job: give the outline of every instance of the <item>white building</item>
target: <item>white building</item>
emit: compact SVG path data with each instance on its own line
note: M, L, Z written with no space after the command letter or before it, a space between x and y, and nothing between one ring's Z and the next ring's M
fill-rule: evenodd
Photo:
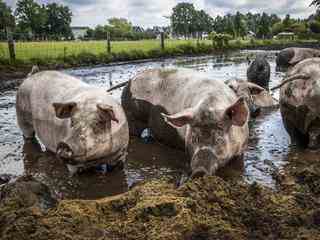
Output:
M89 27L73 26L71 28L73 35L75 39L79 39L84 38L85 34L86 36L87 31L89 28Z

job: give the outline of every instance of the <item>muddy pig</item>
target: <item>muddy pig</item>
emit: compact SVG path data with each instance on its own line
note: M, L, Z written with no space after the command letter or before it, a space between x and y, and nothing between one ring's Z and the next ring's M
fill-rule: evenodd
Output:
M81 169L85 169L100 164L107 164L111 167L123 163L125 159L129 138L129 133L128 124L122 107L109 95L104 90L94 86L91 86L69 75L55 71L44 71L30 76L24 81L18 90L16 102L16 108L18 124L25 138L33 138L35 134L49 151L56 153L58 157L64 160L71 172L75 172Z
M244 80L238 79L233 79L225 82L236 94L239 97L243 97L246 101L248 105L250 112L250 116L254 117L258 116L262 109L278 108L279 106L278 101L272 97L272 95L265 89L253 83Z
M131 134L140 135L142 130L146 128L151 129L155 138L160 141L170 146L185 149L188 153L190 157L190 161L191 177L195 177L214 174L217 169L227 164L231 159L241 156L246 148L249 134L248 129L248 125L249 111L246 103L243 98L238 98L234 92L222 81L212 79L204 73L200 73L192 70L182 69L157 69L146 71L140 74L126 85L122 95L122 104L127 116L129 123L129 127Z
M304 60L309 58L320 57L320 50L309 48L286 48L281 51L278 55L276 59L276 63L278 68L283 68L285 69L291 67Z
M281 87L280 96L280 108L284 124L293 141L302 140L302 143L306 143L310 149L320 149L320 58L311 58L300 62L291 69L288 73L287 78L283 80L281 84L273 89Z
M250 65L247 71L247 77L248 81L258 85L266 89L268 89L269 84L270 80L270 74L271 70L270 65L266 58L266 56L262 54L258 54L255 59Z

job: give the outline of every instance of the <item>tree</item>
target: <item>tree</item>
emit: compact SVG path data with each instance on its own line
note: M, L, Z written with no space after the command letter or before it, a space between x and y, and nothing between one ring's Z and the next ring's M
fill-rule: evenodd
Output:
M283 23L281 22L277 22L279 23L275 23L272 27L271 31L273 35L277 35L278 33L283 32L285 28L284 27Z
M263 13L259 22L258 25L257 33L258 37L263 38L267 37L270 33L271 27L271 22L269 17L268 14L264 13Z
M182 35L186 38L196 31L197 27L196 21L196 17L197 13L195 9L193 4L189 3L179 3L173 8L173 12L170 18L171 22L171 26L173 31L175 34Z
M117 18L113 17L113 18L108 19L108 25L105 26L105 31L110 33L113 39L119 40L122 39L130 39L134 36L132 36L133 32L133 28L131 22L124 18Z
M70 25L71 23L72 17L72 13L69 7L57 4L58 3L51 3L46 6L47 17L46 28L47 34L50 35L54 36L55 39L60 39L61 36L68 38L72 37L72 33Z
M195 19L196 23L195 30L199 33L198 36L202 36L202 33L206 32L209 33L212 31L213 25L213 18L207 14L204 10L199 10L201 11L196 11L196 14Z
M291 31L295 33L295 34L299 36L300 35L307 34L308 30L307 25L305 22L295 22L297 23L293 23L290 28L291 28Z
M12 13L12 12L11 8L6 5L6 3L1 0L0 1L0 32L3 32L4 34L5 35L7 34L7 29L9 28L13 29L15 26L15 19ZM0 36L0 38L2 38L6 37L6 36Z
M233 36L234 38L236 35L236 33L234 25L234 16L230 15L232 14L227 14L224 18L225 29L224 33L226 33Z
M32 0L19 0L17 3L17 7L15 13L16 16L18 21L18 25L19 25L21 29L25 29L29 31L34 35L39 36L44 35L46 32L46 28L47 16L46 7L43 5L41 6Z
M237 38L238 37L242 37L246 35L246 24L244 20L244 16L239 12L238 11L234 17L234 30Z
M290 14L287 14L285 18L282 23L283 23L283 25L286 31L290 31L290 29L291 25L295 22L292 18L291 20Z

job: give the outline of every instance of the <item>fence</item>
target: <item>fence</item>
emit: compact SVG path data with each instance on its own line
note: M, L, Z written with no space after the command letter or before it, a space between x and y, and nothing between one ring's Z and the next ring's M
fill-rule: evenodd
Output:
M85 52L86 53L90 53L96 55L110 53L108 54L135 51L141 51L146 52L155 49L162 49L162 50L176 47L183 44L191 44L195 45L198 41L194 39L190 40L175 40L165 39L163 33L159 39L134 41L117 41L111 42L109 39L96 41L35 41L31 42L15 41L17 42L9 41L0 42L0 59L6 59L27 61L35 59L49 59L64 58L70 56L75 56Z

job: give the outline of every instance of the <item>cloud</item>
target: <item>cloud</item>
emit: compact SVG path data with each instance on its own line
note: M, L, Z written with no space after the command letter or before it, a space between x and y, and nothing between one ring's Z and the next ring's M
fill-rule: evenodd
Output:
M315 12L315 8L309 7L311 0L270 0L266 1L256 0L159 0L157 1L145 0L66 0L36 0L40 3L57 2L69 6L73 12L73 25L88 26L95 26L99 24L105 24L108 18L113 17L123 17L128 19L135 25L141 25L145 27L150 27L156 25L168 25L170 21L164 17L171 15L171 10L178 2L189 2L194 4L197 9L203 9L214 16L221 15L238 11L245 13L247 12L260 13L264 12L277 14L283 17L287 14L291 14L294 18L305 18ZM15 7L17 0L5 0L10 6Z

